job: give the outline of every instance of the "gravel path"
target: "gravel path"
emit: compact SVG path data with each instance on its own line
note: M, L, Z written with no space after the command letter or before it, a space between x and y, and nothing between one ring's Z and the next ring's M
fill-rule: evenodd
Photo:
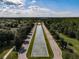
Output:
M32 52L31 56L34 57L48 57L49 56L46 44L45 39L43 32L42 26L41 25L37 25L36 34L33 46L32 51Z
M26 57L26 53L27 53L32 37L33 36L34 32L35 31L36 25L34 26L34 28L32 29L32 31L31 31L32 33L29 33L33 35L28 35L29 38L25 39L25 42L23 43L22 48L20 50L18 54L18 59L29 59ZM29 42L29 43L28 42ZM28 43L28 44L27 44Z
M54 55L54 58L51 59L63 59L62 56L62 52L60 48L58 46L55 40L52 36L48 30L43 23L43 27L46 34L51 47Z

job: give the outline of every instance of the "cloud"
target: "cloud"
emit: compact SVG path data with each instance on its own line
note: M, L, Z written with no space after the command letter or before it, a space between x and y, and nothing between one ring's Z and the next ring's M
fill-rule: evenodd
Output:
M32 0L31 3L31 4L35 4L37 1L36 0Z
M0 9L1 7L5 8L10 7L11 8L12 6L12 8L16 7L16 8L24 6L24 0L0 0Z
M69 11L55 11L50 9L37 6L36 6L30 5L32 6L29 6L27 10L27 14L31 17L53 17L58 16L56 17L60 16L58 17L67 16L71 14L71 12Z
M3 2L3 0L0 0L0 2Z
M24 8L24 0L0 0L0 10L4 12L5 10L7 14L8 10L13 9L20 9Z
M69 11L54 11L50 9L38 6L34 5L30 5L27 9L23 8L25 9L11 9L7 8L2 10L3 11L0 10L1 11L0 15L2 13L1 17L2 16L4 16L5 15L5 17L12 17L10 16L15 17L64 17L62 16L67 17L73 14ZM3 14L4 14L4 15L3 15Z
M9 4L12 5L10 4L21 5L22 4L22 0L3 0L4 2L4 3Z
M78 16L79 16L78 14L76 15L76 13L71 11L56 11L48 8L37 6L39 5L35 5L35 3L38 1L36 0L32 0L30 6L29 5L26 9L24 6L24 2L23 1L25 0L3 0L3 5L2 4L3 8L0 8L0 17L67 17L71 16L69 17ZM2 0L0 0L1 2ZM5 4L4 5L4 3L5 3Z
M24 8L24 0L0 0L0 17L10 17L8 16L12 17L10 16L15 17L17 17L15 16L21 13L18 11ZM22 10L21 12L23 12ZM23 14L22 13L22 15L23 15Z

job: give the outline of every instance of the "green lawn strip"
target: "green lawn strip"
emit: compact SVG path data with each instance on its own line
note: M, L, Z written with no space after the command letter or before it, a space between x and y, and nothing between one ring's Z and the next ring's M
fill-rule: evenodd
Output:
M30 57L27 59L52 59L49 57Z
M7 59L18 59L18 52L17 52L13 50L8 56Z
M50 45L48 40L47 37L46 33L45 32L43 28L43 31L46 43L49 55L49 58L47 59L52 59L53 57L53 52Z
M26 55L27 55L28 59L33 59L31 56L32 49L35 37L36 32L36 28L33 36L29 47Z
M0 52L0 59L3 59L4 55L11 49L5 49L4 51Z

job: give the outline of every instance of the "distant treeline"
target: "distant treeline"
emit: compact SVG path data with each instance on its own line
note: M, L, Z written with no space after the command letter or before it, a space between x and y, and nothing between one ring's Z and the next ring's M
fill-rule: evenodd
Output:
M0 17L0 21L1 20L5 19L3 20L9 19L22 20L24 19L29 20L46 20L50 19L48 20L55 19L78 19L79 17Z

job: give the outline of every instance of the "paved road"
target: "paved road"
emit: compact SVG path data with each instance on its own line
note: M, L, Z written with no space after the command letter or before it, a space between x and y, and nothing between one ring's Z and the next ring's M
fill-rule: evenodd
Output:
M48 57L49 56L46 44L45 39L43 32L42 26L41 25L37 25L36 33L34 42L32 50L32 52L31 56L34 57Z
M26 57L26 53L27 53L29 47L29 44L30 44L32 37L33 36L36 26L34 26L34 28L32 30L31 33L30 33L31 35L28 35L28 38L27 39L25 39L25 42L23 43L22 48L20 50L18 54L18 59L29 59ZM29 43L28 42L29 42ZM28 43L28 44L27 44Z
M62 51L61 50L58 46L55 40L52 36L48 30L43 23L43 27L46 34L51 47L54 55L54 58L52 59L63 59L62 56Z

